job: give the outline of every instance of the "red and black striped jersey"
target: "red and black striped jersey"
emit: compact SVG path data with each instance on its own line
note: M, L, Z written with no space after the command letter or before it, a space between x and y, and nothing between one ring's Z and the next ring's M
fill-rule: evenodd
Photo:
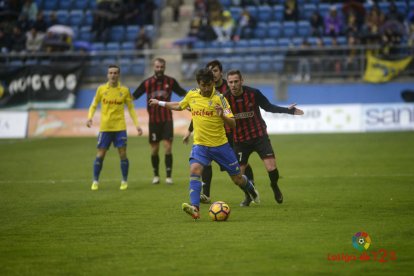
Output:
M229 92L225 94L230 106L236 120L236 127L233 132L233 138L235 143L248 141L254 139L268 136L266 124L261 115L260 108L264 109L266 111L274 113L283 113L294 114L294 108L290 109L271 104L267 98L257 89L246 86L242 86L243 93L236 97Z
M147 109L149 116L149 123L161 123L169 121L172 121L172 114L171 110L163 107L157 106L149 106L149 99L156 99L162 101L171 101L172 92L173 92L180 96L185 96L187 91L181 87L175 79L166 75L162 77L157 77L153 76L143 81L136 90L132 94L135 100L142 96L145 92L147 97Z

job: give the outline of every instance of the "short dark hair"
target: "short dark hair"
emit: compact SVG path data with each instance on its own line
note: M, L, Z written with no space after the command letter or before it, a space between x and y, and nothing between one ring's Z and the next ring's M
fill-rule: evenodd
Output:
M202 68L204 69L199 69L196 74L196 79L198 84L199 83L202 81L205 83L208 83L214 81L214 77L212 71L206 68Z
M113 68L117 68L118 69L118 73L121 73L121 70L119 66L114 64L110 64L109 66L108 64L108 69Z
M234 70L229 70L227 73L227 79L228 77L228 76L233 75L237 75L241 78L239 79L242 79L242 75L240 70L238 70L232 69Z
M213 68L217 66L222 73L222 65L220 61L218 60L213 60L209 62L208 62L206 66L207 69Z
M154 63L157 61L165 65L166 65L166 60L162 58L158 57L154 59L153 62Z

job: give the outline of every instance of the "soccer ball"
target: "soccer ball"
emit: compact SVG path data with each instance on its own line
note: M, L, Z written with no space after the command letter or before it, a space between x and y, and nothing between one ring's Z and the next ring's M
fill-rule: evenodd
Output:
M358 241L359 244L363 245L365 243L365 239L364 238L360 238Z
M223 221L227 220L230 214L231 210L228 204L222 201L217 201L212 204L209 209L209 215L212 219L214 221Z

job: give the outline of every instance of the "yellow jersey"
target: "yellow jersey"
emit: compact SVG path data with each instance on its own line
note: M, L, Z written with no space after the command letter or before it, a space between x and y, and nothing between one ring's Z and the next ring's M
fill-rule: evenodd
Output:
M125 117L124 106L127 105L129 113L133 121L135 126L138 126L138 121L137 116L134 109L133 99L128 88L118 83L116 87L111 87L108 81L108 83L99 86L97 90L94 98L90 106L88 115L88 119L92 119L95 112L99 103L100 103L101 107L101 114L100 131L121 131L126 130L126 124Z
M193 89L188 92L183 100L179 104L182 110L190 108L192 116L194 131L194 144L213 147L220 146L228 142L225 131L223 119L217 115L215 107L217 105L221 105L226 117L233 118L234 116L225 97L214 89L214 90L210 97L201 96L200 89Z

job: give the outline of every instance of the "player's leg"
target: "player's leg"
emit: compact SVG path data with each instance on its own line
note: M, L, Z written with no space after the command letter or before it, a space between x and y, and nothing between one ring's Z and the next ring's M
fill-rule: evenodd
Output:
M269 178L271 183L271 187L273 191L275 200L280 204L283 202L283 195L278 185L279 173L276 164L276 160L274 152L269 138L264 138L256 140L258 141L255 144L255 150L263 161L265 167L268 173Z
M204 167L202 177L203 184L202 189L203 191L200 199L202 203L209 203L211 202L210 197L210 192L212 176L212 165L210 164L205 166Z
M98 190L99 178L102 169L105 156L108 149L112 140L111 134L107 132L100 132L98 136L97 151L97 153L94 161L93 170L93 182L91 188L93 190Z
M172 121L170 122L166 122L164 125L162 133L162 138L164 142L165 157L166 177L166 184L173 184L172 176L173 158L172 152L173 134L173 123Z
M129 165L129 161L127 157L127 135L126 131L121 131L116 133L116 139L114 143L114 146L118 148L118 151L120 159L120 166L122 175L122 179L120 189L122 190L126 190L128 186L127 182L128 178Z
M246 164L244 171L244 173L253 184L254 184L254 176L252 168L250 165L251 164Z
M248 193L254 202L260 203L259 194L252 183L248 179L245 175L242 175L239 163L234 152L227 142L226 144L218 147L211 147L212 159L215 161L225 170L226 170L231 178L235 184L239 186L243 191Z
M241 172L246 175L247 179L248 178L254 187L254 183L250 177L252 177L252 175L248 176L246 173L246 169L248 166L248 160L250 155L253 151L253 149L249 144L245 143L236 143L238 144L234 144L233 148L235 153L238 158L239 163L241 168ZM248 207L252 201L252 199L249 193L245 191L245 197L243 201L240 204L241 207Z
M152 184L159 184L160 179L159 178L159 161L160 163L159 154L159 144L161 136L159 136L158 129L158 125L156 124L150 123L149 126L149 141L151 149L151 163L152 165L154 178L153 179Z
M208 164L212 161L208 159L208 147L198 145L194 145L191 152L190 159L190 179L189 188L190 204L186 203L182 203L182 209L187 213L193 217L194 219L198 219L200 217L199 213L200 201L201 185L202 187L201 181L201 177L203 169L204 164Z

